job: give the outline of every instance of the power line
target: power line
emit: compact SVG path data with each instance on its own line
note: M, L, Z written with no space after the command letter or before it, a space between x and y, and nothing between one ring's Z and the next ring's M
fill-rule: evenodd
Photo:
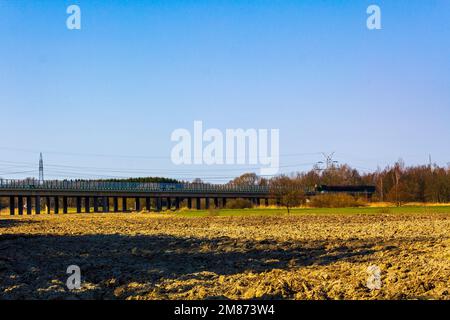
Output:
M255 170L259 170L266 166L258 166L254 167L246 166L222 168L221 165L205 166L198 168L197 165L191 165L188 169L186 164L179 169L159 168L133 168L84 166L46 163L46 173L50 176L62 177L60 176L78 178L82 177L99 178L110 178L125 179L131 176L169 176L187 180L197 177L210 180L217 179L221 180L232 179L244 172L250 172ZM327 153L312 152L310 153L299 153L287 154L283 156L296 156L315 155L320 154L324 156L325 162L319 161L330 171L337 162L333 159L335 152ZM0 160L0 166L6 166L2 169L17 168L35 168L35 164L28 162ZM312 161L307 163L300 163L283 165L279 166L280 169L295 168L300 168L306 166L315 166ZM39 180L44 181L42 153L40 153L39 170ZM113 156L132 158L136 157L141 158L148 158L145 156L129 156L97 154L87 154L91 156ZM36 172L34 169L29 171L24 171L4 172L3 175L12 174L10 175ZM23 151L34 152L27 149L0 147L0 149L11 149ZM359 166L350 166L366 171L372 171L371 169ZM76 153L62 153L73 155L87 155ZM216 175L221 172L228 173L223 175ZM62 154L57 151L56 154ZM159 158L167 158L165 157L156 157ZM299 170L291 170L294 172ZM266 177L272 177L272 175Z
M102 167L80 166L53 164L46 163L46 168L50 168L63 169L65 168L75 170L91 170L112 172L119 173L151 173L168 172L176 174L195 173L201 173L209 170L217 172L218 171L239 171L258 170L264 166L252 167L222 168L209 168L182 170L174 169L166 169L162 168L158 169L152 168L153 169L145 168L136 168L132 169L126 168ZM292 168L312 165L315 163L310 162L306 163L302 163L283 165L279 166L279 168ZM29 164L29 166L23 166L26 167L34 167L33 163L27 162L15 162L0 160L0 164L2 162L10 164L13 163Z
M91 153L64 152L45 150L47 151L41 151L48 154L62 155L73 156L99 157L120 158L153 159L171 159L171 156L156 156L134 155L125 155L113 154ZM0 147L0 149L7 150L22 152L33 153L40 153L42 152L37 150L20 148L6 147ZM300 156L317 155L322 153L320 152L312 152L308 153L298 153L284 154L280 154L280 157L289 157ZM195 157L192 159L196 159ZM239 159L241 158L236 158Z
M36 170L32 170L28 171L24 171L10 172L1 172L0 175L12 175L16 174L31 173L36 173Z

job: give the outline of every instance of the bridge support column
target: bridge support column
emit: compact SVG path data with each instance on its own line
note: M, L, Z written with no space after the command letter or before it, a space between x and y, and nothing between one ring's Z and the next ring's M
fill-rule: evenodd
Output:
M158 211L158 212L162 210L162 199L161 197L157 197L156 200L156 211Z
M68 200L67 196L63 196L63 214L67 214L68 212ZM58 208L59 206L59 198L55 198L55 204L58 203ZM55 212L56 214L56 210L55 208ZM56 204L55 207L56 209Z
M40 196L36 196L35 199L35 212L36 214L40 214L41 212L41 205Z
M103 197L102 200L103 204L102 205L103 212L105 213L109 212L109 198L107 197Z
M95 213L98 213L99 212L98 203L98 197L94 196L93 199L93 209Z
M119 206L118 201L119 203L118 198L119 197L114 197L113 200L114 212L119 212Z
M23 215L23 198L22 196L18 196L18 213L19 215Z
M196 209L199 210L201 209L201 198L197 197L199 198L196 198Z
M151 199L150 197L146 197L145 200L146 206L146 210L149 211L151 210Z
M276 200L276 206L279 206L277 207L281 206L281 200L282 199L278 198Z
M85 211L86 213L90 213L90 199L89 197L85 197Z
M207 196L205 199L205 209L209 209L210 205L210 200Z
M141 198L137 197L135 199L135 209L137 212L141 210L140 199Z
M123 212L127 212L127 199L126 197L122 197L122 210Z
M188 198L187 201L187 205L188 209L192 209L192 198Z
M51 214L51 198L48 196L46 196L45 201L46 204L47 214Z
M216 196L214 199L214 205L216 209L219 208L219 200Z
M226 207L227 198L222 198L222 204L223 208L227 208Z
M265 198L265 206L268 207L269 205L269 199L267 198Z
M54 213L57 214L59 213L59 197L54 197ZM68 209L67 208L67 198L68 197L63 197L63 211L65 213L67 213ZM65 198L65 201L64 199Z
M27 211L27 215L31 215L32 213L32 200L31 196L27 196L26 201Z
M177 197L175 199L175 209L178 210L180 209L180 199L181 198Z
M170 197L167 197L166 202L166 210L171 210L172 202Z
M10 196L9 199L9 205L10 211L10 215L14 215L15 213L15 198L14 196Z
M76 199L76 207L77 213L81 213L82 209L81 211L81 197L77 196Z

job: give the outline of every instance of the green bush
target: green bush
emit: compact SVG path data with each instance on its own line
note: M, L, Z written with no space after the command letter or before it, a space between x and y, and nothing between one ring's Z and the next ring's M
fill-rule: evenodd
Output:
M309 206L319 208L331 208L352 207L357 207L366 206L366 204L363 200L355 198L356 197L346 194L322 194L312 197L309 203Z
M252 208L253 206L252 202L248 200L239 198L238 199L230 200L227 201L226 208L231 209L239 209Z

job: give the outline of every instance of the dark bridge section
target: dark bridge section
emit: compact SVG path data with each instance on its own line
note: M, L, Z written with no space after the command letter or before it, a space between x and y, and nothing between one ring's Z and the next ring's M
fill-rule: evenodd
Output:
M25 209L27 214L31 214L33 207L36 214L40 214L42 206L46 209L46 213L51 213L52 209L55 214L59 214L62 207L62 213L68 213L68 207L75 207L77 213L86 212L114 212L134 210L139 211L145 206L146 210L160 211L164 208L169 210L173 208L180 209L180 204L184 201L187 207L196 209L209 208L212 202L215 207L225 207L227 199L245 198L251 201L258 206L263 198L266 207L271 197L269 187L265 186L243 186L196 184L143 183L127 182L62 181L48 181L40 182L33 180L0 180L0 196L9 198L10 215L14 215L16 211L20 215L24 214Z
M372 195L376 190L375 186L365 185L346 185L338 186L320 185L322 186L318 186L315 188L316 193L344 193L351 194L356 196L365 195L369 197L373 196Z

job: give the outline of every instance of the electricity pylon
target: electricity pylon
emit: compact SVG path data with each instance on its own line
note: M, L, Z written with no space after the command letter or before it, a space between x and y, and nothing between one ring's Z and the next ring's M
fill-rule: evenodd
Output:
M330 169L331 168L336 164L338 163L338 161L334 161L333 158L333 156L335 152L333 152L329 154L325 153L322 153L322 154L325 158L325 162L326 170Z
M39 183L43 183L44 179L44 173L43 162L42 153L40 153L39 168Z

